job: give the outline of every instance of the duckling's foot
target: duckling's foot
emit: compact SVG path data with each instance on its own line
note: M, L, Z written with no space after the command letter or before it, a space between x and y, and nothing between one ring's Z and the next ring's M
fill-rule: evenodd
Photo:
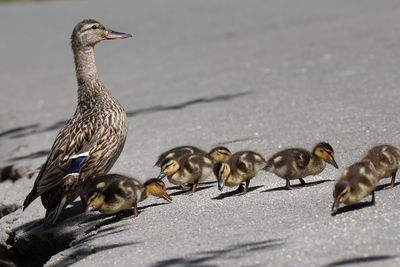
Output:
M246 194L248 191L249 180L247 180L245 186L242 185L244 184L240 184L240 185L237 190L239 192L233 195L235 196L238 196Z
M136 203L133 205L134 209L134 214L126 218L129 219L136 218L138 215L138 208Z
M192 187L187 185L186 183L185 185L181 185L182 189L185 190L191 190L192 188Z
M388 186L384 187L384 190L393 188L395 185L395 178L397 170L396 171L392 176L392 178L390 184Z
M303 180L305 179L299 178L299 180L302 186L307 186L308 184Z
M287 178L286 183L285 189L288 190L292 190L293 189L290 185L290 180L288 179Z
M383 189L385 190L390 189L394 187L394 184L389 184L389 185L384 187Z
M372 206L376 205L375 204L375 191L374 191L371 193L372 197L370 204Z
M187 194L189 195L194 193L195 191L196 193L197 187L198 184L193 184L192 187L187 187L186 191L187 189L187 191L182 194Z

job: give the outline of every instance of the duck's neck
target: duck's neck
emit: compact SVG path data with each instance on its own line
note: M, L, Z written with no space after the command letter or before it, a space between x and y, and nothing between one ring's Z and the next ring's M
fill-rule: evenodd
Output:
M314 154L313 153L311 160L309 164L310 170L310 172L314 175L318 174L324 170L326 166L326 162L322 159Z
M108 93L102 84L98 76L95 61L95 56L94 47L73 47L74 57L78 87L78 106L90 108L93 108L92 104L98 102L99 97L103 97L104 95L108 95Z
M139 202L144 201L148 196L147 188L145 187L143 191L142 192L141 196L139 200Z

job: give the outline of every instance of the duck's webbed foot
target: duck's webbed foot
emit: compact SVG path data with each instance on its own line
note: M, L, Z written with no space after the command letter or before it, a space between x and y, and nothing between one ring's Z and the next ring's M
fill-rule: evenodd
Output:
M371 193L372 197L370 204L372 206L376 205L375 204L375 191L374 191Z
M234 195L237 196L238 196L246 194L248 191L249 182L251 181L247 180L246 179L245 186L242 185L244 184L240 184L240 185L237 190L239 192Z
M303 178L299 178L299 180L302 186L307 186L308 185L304 180Z
M186 184L182 184L181 186L183 190L191 190L192 188L190 185Z
M285 189L288 190L292 190L293 189L290 185L290 180L288 179L286 179L286 184Z
M385 187L384 186L384 190L393 188L395 185L395 179L397 171L397 170L392 174L392 178L390 184Z
M196 192L198 184L196 183L194 184L190 187L191 186L187 187L186 191L187 190L188 191L183 194L191 194L195 192Z

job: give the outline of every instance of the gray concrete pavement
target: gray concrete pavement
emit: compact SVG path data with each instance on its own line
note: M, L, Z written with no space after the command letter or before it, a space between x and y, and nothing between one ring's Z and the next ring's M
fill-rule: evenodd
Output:
M398 1L349 0L343 1L314 0L298 1L181 0L121 1L90 0L85 1L56 1L0 5L0 85L2 96L0 100L0 166L37 167L42 163L62 122L73 114L76 101L76 87L69 37L75 24L83 18L94 18L113 29L134 34L134 39L100 43L96 48L96 58L100 76L107 87L126 109L129 116L129 133L124 151L112 171L127 174L142 180L157 175L159 170L152 167L159 153L175 145L192 144L208 149L217 144L224 144L233 151L252 149L267 157L285 147L298 146L310 148L318 141L329 141L334 148L340 171L329 166L322 174L305 181L324 181L313 186L288 192L279 189L285 181L269 173L261 173L250 183L254 190L245 196L214 199L220 195L215 184L189 196L172 193L175 202L164 206L161 200L149 198L139 206L145 207L137 219L118 221L96 214L84 218L77 206L69 209L54 236L71 238L68 248L55 255L47 262L48 266L94 266L229 266L335 266L360 262L372 266L398 266L400 262L400 210L397 204L400 187L376 192L377 206L348 210L334 217L330 217L333 181L346 166L359 159L368 148L381 142L400 146L399 119L400 5ZM45 216L39 200L22 213L21 209L0 219L0 244L5 244L11 232L21 241L27 234L27 226ZM0 204L21 204L35 180L24 177L12 185L0 186ZM29 230L43 237L38 227Z

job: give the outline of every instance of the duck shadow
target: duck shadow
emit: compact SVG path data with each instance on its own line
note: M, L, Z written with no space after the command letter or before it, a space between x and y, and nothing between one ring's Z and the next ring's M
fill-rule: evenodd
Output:
M391 184L390 183L386 184L378 185L375 190L376 191L386 190L393 189L391 188L385 189L386 185L387 186ZM397 182L395 183L393 188L395 187L400 184L400 182Z
M272 239L268 240L253 242L246 242L234 245L231 245L225 248L213 250L208 250L190 254L188 256L184 257L171 258L169 259L158 261L150 266L154 267L175 266L218 266L215 264L211 264L210 261L221 259L239 259L245 256L250 255L257 252L264 253L269 250L273 250L280 247L284 245L284 241L281 239Z
M120 212L113 214L103 214L101 213L92 215L87 219L83 220L81 223L83 224L103 219L109 217L109 219L100 225L100 227L106 225L120 221L126 219L128 219L135 214L134 213L133 209L129 209L129 210L120 211ZM140 207L138 207L138 211L140 215L145 209L158 206L164 205L168 205L170 203L161 202L163 203L155 203Z
M226 94L209 97L201 97L175 104L167 105L159 105L127 111L127 117L133 117L146 114L166 111L183 109L193 105L227 101L233 100L233 99L246 96L247 95L252 94L252 91L244 91L231 94ZM49 126L45 127L39 123L22 126L13 128L0 132L0 137L7 137L13 139L19 138L31 135L59 129L67 123L67 120L61 120L56 122ZM21 157L24 158L25 156Z
M222 193L216 197L210 199L217 200L221 200L228 197L232 197L241 192L243 192L243 187L239 187L239 188L233 191L225 192L227 193ZM248 192L246 194L250 192L254 191L264 186L265 185L260 185L258 186L252 186L248 188Z
M40 150L40 151L28 154L24 156L14 157L7 160L7 161L11 162L13 161L17 161L29 159L34 159L47 156L49 154L50 150Z
M350 265L373 262L378 261L386 260L396 258L399 256L389 255L378 255L376 256L360 257L343 260L336 261L324 266L325 267L330 267L346 265Z
M169 194L170 196L174 196L186 194L190 195L191 194L191 190L191 189L187 190L183 190L179 191ZM197 187L196 191L192 193L194 193L210 188L215 187L211 185L212 186L207 186Z
M47 266L56 267L64 267L69 266L78 262L84 259L93 254L103 251L110 250L121 247L132 246L139 244L141 243L139 242L126 242L124 243L112 244L108 245L98 246L86 246L82 245L77 247L71 254L68 254L64 256L59 260L55 263Z
M290 186L294 189L300 189L302 188L315 186L323 183L328 182L334 181L336 180L326 179L325 180L321 180L313 182L309 182L305 185L304 186L300 184L292 185ZM291 190L287 190L285 186L281 186L283 187L279 187L263 190L265 191L261 191L261 193L277 191L289 191Z
M370 201L364 201L366 202L362 202L351 205L348 205L338 208L337 212L333 214L331 214L331 216L335 216L340 214L343 213L356 210L362 209L362 208L374 206Z
M182 190L182 187L180 186L170 186L172 187L167 187L166 190ZM208 182L203 182L198 184L199 186L212 184L216 184L218 182L216 181L212 181ZM199 189L201 188L200 186Z

